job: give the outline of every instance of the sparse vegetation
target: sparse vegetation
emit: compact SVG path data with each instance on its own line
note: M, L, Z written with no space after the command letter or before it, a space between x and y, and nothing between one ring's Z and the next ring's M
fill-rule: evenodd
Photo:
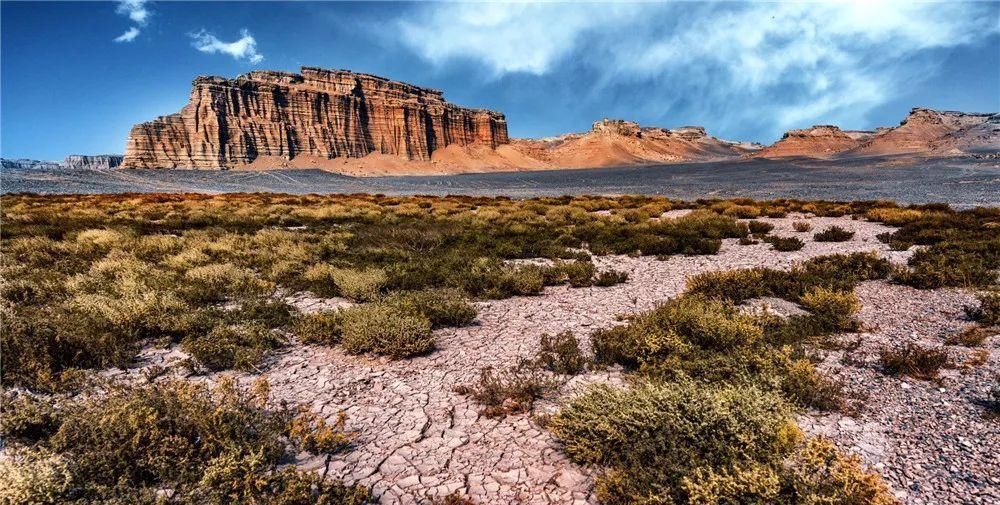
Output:
M802 233L808 232L812 230L812 226L810 223L803 221L796 221L792 223L793 230L797 232Z
M950 335L946 338L945 343L948 345L958 345L968 347L977 347L983 344L988 337L999 332L1000 330L993 330L976 325L972 325L962 330Z
M881 353L881 363L886 372L893 375L903 375L926 380L936 378L940 369L949 363L948 354L942 349L923 347L916 344L909 343L901 347L884 349Z
M787 252L800 250L804 245L803 241L795 237L768 236L761 239L772 245L773 250L783 252Z
M455 392L469 396L483 406L482 414L488 417L499 417L510 414L528 412L536 400L555 387L556 381L540 369L536 364L529 361L523 361L515 365L499 370L489 367L481 369L477 383L455 387Z
M302 424L288 410L268 411L262 407L263 399L238 391L231 382L223 382L216 390L180 381L133 388L114 388L99 397L85 396L61 406L44 430L23 431L12 456L0 463L0 503L154 503L161 489L170 489L175 503L221 503L226 502L364 504L370 495L366 488L320 479L318 475L277 466L289 450L285 438L328 440L327 427L313 423ZM344 451L345 446L317 442L305 444L310 451Z
M854 236L854 232L846 230L838 226L833 225L818 233L814 234L814 240L818 242L842 242L850 240Z
M543 334L540 340L540 350L538 356L538 362L542 368L556 373L573 375L582 371L586 366L588 360L581 351L578 340L572 332L566 331L555 335Z
M971 306L966 306L965 311L970 318L984 325L993 326L1000 326L1000 291L980 293L977 297L979 301L979 307Z
M747 223L749 231L754 235L760 236L768 233L774 229L774 225L763 221L752 220Z
M629 273L612 269L603 271L598 274L594 281L594 285L601 287L608 287L627 282Z

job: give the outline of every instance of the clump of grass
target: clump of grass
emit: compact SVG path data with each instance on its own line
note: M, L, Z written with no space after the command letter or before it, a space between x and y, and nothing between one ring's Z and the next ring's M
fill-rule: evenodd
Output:
M888 348L882 350L880 357L883 368L887 373L894 375L905 375L919 379L929 380L936 378L940 369L948 364L949 360L947 352L942 349L926 348L913 343L909 343L899 348Z
M627 272L611 269L600 272L594 280L594 286L607 287L627 282L629 276Z
M324 311L307 314L299 318L293 329L294 333L300 337L304 343L312 344L333 345L339 343L342 332L343 311L339 310L333 311Z
M256 368L268 350L278 347L283 341L264 326L252 324L230 326L217 326L204 336L188 337L181 342L182 348L196 359L198 363L213 371L218 371L233 368L244 370L252 370Z
M427 353L434 349L435 339L431 331L431 323L428 318L417 312L404 310L394 306L380 303L371 303L350 308L343 311L340 342L346 351L353 354L371 352L399 359Z
M433 328L465 326L473 322L477 314L475 307L469 302L460 290L446 288L397 293L386 298L385 303L406 312L413 312L421 314L429 320Z
M766 236L762 240L771 244L773 249L782 252L788 252L800 250L804 245L803 241L795 237Z
M984 292L977 295L979 306L966 306L964 309L969 318L984 325L995 326L1000 326L1000 291Z
M792 223L793 230L797 232L802 233L808 232L812 230L812 226L810 223L803 221L796 221Z
M774 225L763 221L753 220L747 222L748 228L751 233L758 236L767 234L774 229Z
M814 234L814 240L818 242L842 242L850 240L854 236L854 232L846 230L838 226L834 225L818 233Z
M536 399L540 398L556 386L557 382L539 369L535 364L528 361L522 361L516 365L499 370L489 367L483 368L476 383L469 385L458 386L454 390L457 394L467 395L483 406L482 414L488 417L497 417L530 411Z
M541 367L554 373L574 375L585 369L588 360L581 351L578 340L572 332L565 331L555 335L543 334L540 340L540 349L537 360Z
M989 336L997 333L996 331L976 325L972 325L962 330L948 336L945 341L945 345L958 345L966 347L977 347L982 345Z
M292 415L288 410L269 411L262 407L262 398L239 392L230 380L213 389L185 382L167 382L133 388L115 387L98 396L86 396L70 401L59 410L58 428L32 443L17 447L19 456L0 462L4 485L0 487L0 503L84 502L89 503L154 503L161 489L172 489L174 500L180 503L219 503L233 500L248 503L366 503L370 496L366 488L321 479L318 475L278 466L289 454L287 443ZM302 435L315 426L298 428Z

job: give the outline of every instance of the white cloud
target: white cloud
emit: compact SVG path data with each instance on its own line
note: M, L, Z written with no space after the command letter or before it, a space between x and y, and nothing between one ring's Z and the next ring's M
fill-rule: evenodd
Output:
M126 15L134 22L137 23L141 26L145 26L151 13L145 6L147 0L124 0L120 1L116 10L117 14Z
M151 13L146 7L146 0L121 0L116 9L116 13L129 17L129 19L141 26L146 26ZM112 40L117 43L131 42L140 34L140 30L137 26L133 26L119 36Z
M258 63L264 59L263 55L258 53L256 47L256 41L250 32L244 28L241 32L242 37L234 42L223 42L213 35L202 30L197 33L188 34L195 40L192 45L199 51L211 54L220 53L227 54L238 60L245 59L252 63Z
M131 42L140 34L140 30L136 27L130 27L127 31L122 34L114 39L113 38L114 42L122 43L123 42Z
M725 113L731 123L753 121L772 133L818 121L860 123L868 112L892 98L902 87L934 72L936 65L927 56L930 49L949 48L974 43L1000 31L995 3L861 2L795 3L553 4L432 4L396 23L400 40L428 61L438 65L464 61L477 61L497 77L510 73L544 75L581 67L597 77L594 90L634 82L654 83L695 103L686 107ZM649 104L668 111L676 105L678 96L651 96Z

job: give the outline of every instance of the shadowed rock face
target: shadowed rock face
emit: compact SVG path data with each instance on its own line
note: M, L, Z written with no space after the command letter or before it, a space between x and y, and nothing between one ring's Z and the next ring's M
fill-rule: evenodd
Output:
M290 160L303 155L323 159L346 157L358 158L374 153L393 155L412 160L429 160L434 151L452 145L481 145L493 148L509 142L504 114L486 110L464 108L445 102L440 91L355 72L302 67L301 74L269 71L254 71L236 78L200 77L195 79L189 102L180 112L134 126L129 134L123 168L228 168L251 164L259 158Z
M123 159L123 155L68 155L63 162L61 166L72 169L107 169L116 168L122 164Z

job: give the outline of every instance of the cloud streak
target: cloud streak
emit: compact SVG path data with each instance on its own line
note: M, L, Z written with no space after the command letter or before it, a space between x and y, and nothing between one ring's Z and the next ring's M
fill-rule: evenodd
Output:
M130 27L127 31L122 34L114 39L113 40L118 43L129 42L133 41L140 33L140 30L136 27Z
M220 40L214 35L203 30L188 35L193 39L193 47L199 51L210 54L227 54L238 60L244 59L255 64L263 61L264 56L257 52L256 41L250 32L245 28L241 30L241 38L232 42L224 42Z
M540 76L568 74L581 67L594 77L593 93L641 82L661 91L648 99L649 107L671 113L725 114L726 122L753 123L771 134L819 121L860 123L868 112L886 102L907 84L932 74L938 68L931 52L976 43L1000 31L996 5L967 3L834 2L830 3L567 4L493 4L485 5L433 4L420 9L419 14L396 21L400 41L429 62L439 66L475 62L495 78L516 73ZM678 111L678 95L687 101L686 110Z
M151 13L146 7L146 0L123 0L119 2L115 12L120 15L126 16L132 21L140 26L146 26ZM132 26L126 32L112 40L117 43L125 43L132 42L142 31L136 26Z

